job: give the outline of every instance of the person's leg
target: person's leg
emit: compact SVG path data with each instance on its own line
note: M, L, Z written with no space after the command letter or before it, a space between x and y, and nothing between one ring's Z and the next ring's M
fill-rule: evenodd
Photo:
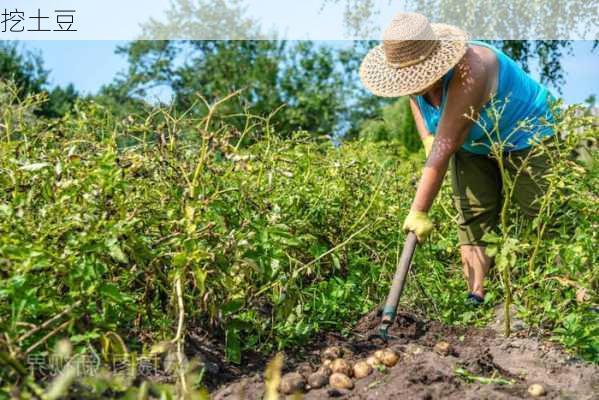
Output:
M484 280L487 273L492 264L492 259L485 254L485 245L482 239L485 233L489 232L497 226L499 209L501 202L501 185L496 161L486 156L477 155L460 150L452 158L450 165L454 202L458 212L458 230L460 249L464 275L468 286L469 293L481 299L484 298Z
M462 264L464 273L468 286L469 293L474 294L480 298L484 298L485 293L484 286L484 281L487 274L492 263L492 258L491 258L485 254L485 247L480 245L462 245L460 248Z

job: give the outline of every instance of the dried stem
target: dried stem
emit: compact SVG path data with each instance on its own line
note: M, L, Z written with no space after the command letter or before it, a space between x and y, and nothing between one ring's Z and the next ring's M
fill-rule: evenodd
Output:
M69 321L66 321L50 332L38 341L28 348L25 352L25 354L29 354L30 353L42 344L44 343L50 338L66 327L71 323L71 320L67 320Z
M47 327L67 314L82 303L80 300L71 305L61 312L50 319L46 321L40 325L32 329L18 338L18 342L21 342L28 338L39 331Z

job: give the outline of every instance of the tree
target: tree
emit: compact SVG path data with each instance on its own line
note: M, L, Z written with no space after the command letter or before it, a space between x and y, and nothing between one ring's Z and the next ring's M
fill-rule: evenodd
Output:
M40 115L52 118L58 118L69 112L73 107L79 96L73 84L69 84L65 88L59 87L54 88L48 92L48 100L41 106Z
M12 80L16 85L20 93L18 94L33 93L39 93L47 83L48 75L48 71L44 69L42 60L40 56L32 53L21 53L15 44L8 42L0 42L0 78L7 80Z
M220 113L239 116L227 119L234 126L241 130L246 122L244 114L249 113L264 117L269 116L276 133L284 136L298 130L305 130L317 134L357 136L358 124L364 116L373 117L385 101L369 95L361 88L357 74L362 57L369 48L368 43L358 42L336 46L305 41L297 42L270 40L241 41L237 40L137 40L119 48L118 52L128 58L129 68L110 85L102 89L98 100L105 104L113 103L121 105L116 112L131 109L128 105L147 99L154 89L163 87L173 94L175 112L204 113L205 102L212 103L238 90L240 94L219 108ZM256 21L246 16L241 0L174 0L166 15L166 22L153 19L143 25L143 37L160 38L181 37L224 38L265 37Z
M538 65L541 82L554 87L559 93L564 82L564 73L561 61L564 54L569 54L572 50L572 40L554 40L577 38L596 38L596 34L593 30L599 23L599 15L596 11L599 6L599 0L576 0L565 2L555 0L547 1L514 0L506 1L479 0L403 0L403 9L407 11L416 11L434 17L434 22L443 22L456 25L467 31L474 38L499 38L503 40L489 40L507 53L528 71L535 61ZM345 4L345 26L350 35L358 37L373 37L380 28L374 25L374 18L380 15L380 3L376 3L372 0L323 0L323 4ZM540 40L523 40L528 38ZM598 43L595 39L595 50Z
M127 103L126 97L139 100L144 99L154 88L162 86L168 88L173 94L175 109L181 112L205 113L205 102L210 104L232 93L239 91L239 95L219 108L220 113L238 116L229 118L230 123L241 130L246 122L244 114L249 113L264 117L271 115L271 122L277 134L284 136L289 135L298 130L305 130L315 134L340 135L346 133L355 137L358 122L365 117L373 117L385 101L368 95L361 87L357 74L362 57L368 49L367 43L358 42L336 47L307 41L293 42L268 40L236 41L135 41L117 50L128 57L129 67L126 73L115 81L111 91L103 90L102 94L112 93L119 96L119 104Z
M371 119L367 120L361 125L360 138L371 141L397 141L403 144L406 149L410 151L418 151L422 146L420 140L411 111L408 97L403 97L382 108L382 119Z
M78 96L73 84L64 88L58 87L48 90L48 77L49 71L44 68L42 59L40 55L29 52L20 51L16 45L8 42L0 42L0 78L13 81L15 83L19 96L35 93L46 93L47 99L36 112L39 115L54 118L62 116L72 108Z

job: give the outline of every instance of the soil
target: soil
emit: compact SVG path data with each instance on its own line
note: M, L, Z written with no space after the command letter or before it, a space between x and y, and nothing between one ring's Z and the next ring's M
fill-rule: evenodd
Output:
M355 387L351 390L336 390L328 386L303 393L303 399L396 399L512 399L533 398L526 390L533 383L541 384L546 392L544 399L599 399L599 366L586 363L568 355L558 345L520 331L508 338L496 333L493 329L482 329L451 327L427 320L410 312L400 312L396 322L390 329L391 340L386 344L379 340L369 340L369 336L377 331L379 318L375 310L361 319L348 339L335 334L324 334L301 352L295 350L285 355L284 373L303 370L308 363L314 370L321 364L320 354L323 349L332 345L342 347L346 360L355 361L371 356L377 349L390 348L400 353L400 361L393 367L375 371L369 376L360 380L354 380ZM263 372L266 364L265 360L254 354L245 359L241 367L231 371L232 366L214 363L211 373L208 367L207 382L218 389L213 390L212 398L216 400L262 399L264 392ZM433 348L441 340L451 343L453 350L451 354L444 356L436 353Z

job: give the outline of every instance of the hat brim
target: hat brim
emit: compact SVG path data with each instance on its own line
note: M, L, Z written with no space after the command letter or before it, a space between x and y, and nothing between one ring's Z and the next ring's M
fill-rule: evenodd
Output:
M439 43L430 55L421 62L407 67L399 68L390 65L386 59L382 44L370 50L362 62L360 69L360 78L364 86L375 95L383 97L398 97L417 93L427 88L445 75L451 68L457 64L466 52L468 36L466 32L454 26L443 24L431 24L431 27L439 39Z

